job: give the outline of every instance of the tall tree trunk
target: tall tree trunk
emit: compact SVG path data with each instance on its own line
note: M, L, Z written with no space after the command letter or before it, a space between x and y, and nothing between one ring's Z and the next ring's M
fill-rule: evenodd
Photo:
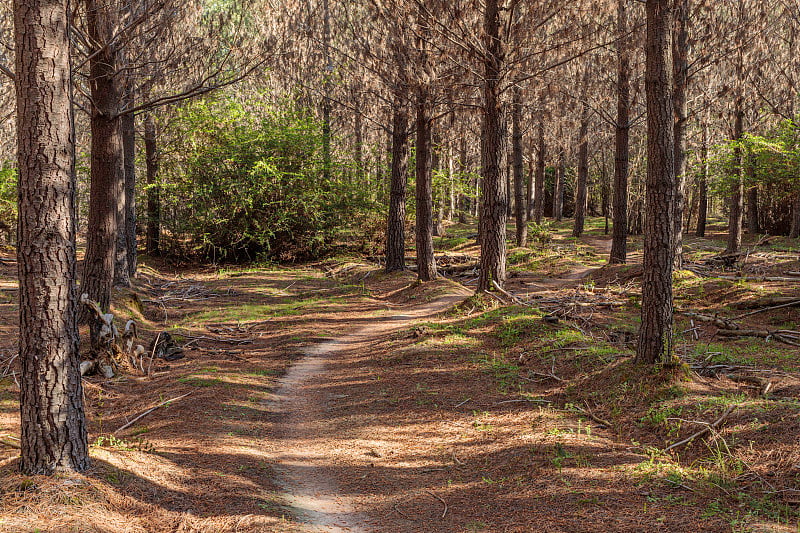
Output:
M366 183L366 179L363 159L363 118L360 112L355 112L354 125L355 141L354 152L355 174L354 178L357 183Z
M615 129L615 154L614 177L612 244L609 262L613 264L624 264L627 259L628 211L628 179L630 150L629 145L630 119L630 60L628 30L628 21L626 5L627 0L618 0L618 12L617 31L618 35L617 54L618 67L617 78L617 113Z
M661 363L672 363L673 356L672 335L673 316L672 277L675 247L674 238L675 226L674 222L676 187L672 89L669 67L670 17L669 0L647 0L646 63L647 135L647 174L646 191L647 213L645 223L641 321L636 358L637 362L650 364Z
M462 224L467 224L467 215L470 209L470 204L468 195L462 192L459 192L459 204L458 221ZM467 144L466 137L462 136L459 149L459 166L462 180L466 178L467 168ZM461 182L461 191L465 187L469 187L469 183L465 183Z
M499 84L501 67L503 62L502 47L499 34L500 26L500 16L497 0L486 0L484 15L484 36L487 53L484 60L482 142L482 173L484 179L482 213L480 222L482 226L480 268L477 291L492 291L494 282L502 287L506 279L506 244L507 198L506 183L502 175L502 155L504 151L505 132Z
M403 98L397 98L393 111L392 128L391 173L389 211L387 225L386 264L386 272L400 271L405 270L405 238L408 138L408 117L407 110Z
M530 149L531 156L528 161L528 165L527 174L525 178L525 219L526 223L533 220L534 202L534 181L536 160L532 155L534 151L532 143Z
M742 155L741 150L737 148L734 156L738 163L738 169L730 199L730 207L727 244L726 253L730 254L737 253L741 247L742 237L742 229L744 205L744 187L742 173ZM742 139L743 131L744 114L743 107L743 97L737 97L734 124L734 140Z
M792 220L790 232L789 238L796 239L800 236L800 194L796 192L793 197L792 214Z
M748 231L751 236L759 234L760 233L758 197L758 186L752 186L747 191L747 219ZM752 161L748 165L748 172L752 173L754 170Z
M701 171L698 182L698 217L696 231L696 236L701 237L705 237L708 208L708 184L709 166L708 141L709 128L707 120L703 126L702 132L701 151Z
M160 254L161 250L160 236L161 226L160 187L158 178L159 162L157 148L156 126L153 116L148 113L144 120L144 134L146 169L147 197L146 251L149 255L156 256Z
M673 215L675 227L674 237L675 255L674 253L675 268L681 268L683 256L682 252L683 238L683 214L685 207L686 169L686 134L687 112L687 92L689 80L689 0L673 0L674 33L672 43L673 95L673 106L675 115L673 124L674 134L674 155L676 178L676 196Z
M733 140L740 140L744 132L744 78L745 74L744 53L745 40L748 29L745 24L747 8L742 0L738 0L738 8L739 26L736 32L735 39L737 44L735 66L735 80L734 125ZM738 252L741 246L742 238L742 228L744 208L743 158L741 149L737 148L734 155L738 168L730 199L728 233L726 253L732 254Z
M534 219L537 224L540 224L544 215L544 200L546 160L546 147L544 131L544 116L543 113L539 120L537 129L538 141L537 162L535 178L534 207Z
M136 274L138 259L138 251L136 230L137 226L136 211L136 197L135 192L136 184L135 161L135 120L133 114L127 114L122 117L122 136L124 164L125 188L125 230L128 274L131 278Z
M322 125L322 144L323 166L323 176L326 182L331 179L332 162L331 149L331 93L332 85L333 65L330 52L331 41L330 18L329 0L323 0L323 40L322 44L323 48L324 72L323 78Z
M575 203L574 225L572 233L574 237L580 237L584 230L588 196L588 133L590 113L590 109L588 103L586 103L586 94L584 94L584 102L581 113L579 133L578 160L578 170ZM583 82L584 88L588 87L589 79L589 67L587 64Z
M90 122L91 126L91 178L86 250L83 274L80 290L98 303L103 310L108 310L115 276L115 255L120 216L120 200L124 198L123 153L119 115L120 93L117 77L117 52L113 43L114 35L114 6L98 0L86 0L87 33L94 48L90 49L89 78L92 101ZM88 311L82 309L80 315L84 321L89 319Z
M417 95L416 110L416 244L418 279L422 281L430 281L436 279L437 275L433 244L433 202L432 179L431 128L431 121L429 103L429 95L426 88L420 88Z
M15 28L15 72L18 175L18 236L20 396L21 448L20 470L26 475L49 474L59 471L85 471L89 466L87 431L84 413L82 384L79 369L76 286L76 247L74 149L70 98L71 82L68 2L64 0L15 0L13 5Z
M518 247L523 247L527 245L527 241L526 204L524 196L524 175L522 143L523 134L521 126L522 104L522 97L520 85L515 85L513 91L512 118L512 141L515 202L516 242Z
M562 221L563 217L563 199L566 175L566 153L563 148L559 153L558 161L555 176L553 203L553 218L558 222Z

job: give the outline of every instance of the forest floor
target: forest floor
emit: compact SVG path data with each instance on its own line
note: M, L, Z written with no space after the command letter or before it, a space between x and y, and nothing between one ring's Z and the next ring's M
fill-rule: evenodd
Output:
M605 266L610 243L599 219L590 219L586 236L574 240L567 222L536 232L533 247L510 249L509 296L474 298L474 226L450 226L446 237L436 239L440 265L458 277L418 285L412 273L389 275L355 257L292 268L186 268L146 259L132 288L116 294L114 311L119 320L136 319L145 346L162 330L184 346L186 357L169 363L157 359L147 377L134 372L107 380L95 375L84 379L93 467L87 474L28 478L17 473L18 391L16 384L16 266L7 254L0 267L0 421L0 532L210 532L407 531L434 532L731 531L800 531L800 359L794 337L800 315L796 305L767 310L783 298L800 298L798 242L748 239L745 254L729 266L709 259L724 249L722 228L712 226L706 239L686 238L687 269L676 273L676 345L683 367L648 369L632 363L640 296L640 241L632 239L629 265ZM668 451L664 450L707 427L708 433ZM741 336L742 330L764 331L769 338ZM121 426L160 405L125 429Z

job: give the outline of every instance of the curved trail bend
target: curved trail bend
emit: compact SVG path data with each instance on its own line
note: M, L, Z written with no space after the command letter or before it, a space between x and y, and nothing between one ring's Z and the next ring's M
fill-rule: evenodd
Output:
M365 324L308 350L301 359L294 364L280 382L273 405L277 420L274 438L275 442L278 482L283 487L287 500L300 519L314 531L337 532L375 532L378 525L355 504L353 495L342 494L339 481L353 463L365 459L356 458L356 449L368 448L373 442L350 434L341 427L342 421L331 415L331 406L349 396L345 394L332 394L329 390L333 384L340 387L344 384L331 382L328 370L332 362L338 362L352 354L368 352L374 342L419 320L432 317L461 301L471 293L454 288L451 293L423 305L387 311L379 316L362 316L357 321ZM354 382L370 378L365 372L354 366L345 378Z

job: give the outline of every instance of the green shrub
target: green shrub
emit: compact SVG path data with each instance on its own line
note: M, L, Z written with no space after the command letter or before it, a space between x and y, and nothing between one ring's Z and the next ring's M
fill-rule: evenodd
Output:
M162 185L166 210L174 214L164 222L175 249L217 261L241 261L264 260L295 261L319 257L329 249L338 230L355 224L371 210L364 187L356 187L356 180L345 178L347 165L334 163L329 180L324 178L321 154L322 139L321 128L306 111L288 104L265 109L262 105L220 98L191 103L180 111L178 119L179 139L169 163L170 182Z

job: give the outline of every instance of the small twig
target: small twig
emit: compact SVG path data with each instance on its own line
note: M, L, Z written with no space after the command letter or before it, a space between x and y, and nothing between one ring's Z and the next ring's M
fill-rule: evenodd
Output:
M695 489L684 484L679 483L670 479L664 479L668 482L678 487L679 487L683 488L692 492L696 492L696 490Z
M611 423L593 414L589 408L588 403L589 402L585 402L586 409L576 405L573 406L577 411L587 416L592 420L596 422L609 428L612 428L613 426Z
M454 406L454 408L458 408L462 406L468 402L472 400L472 398L469 398L465 400Z
M511 403L548 403L552 403L551 401L542 399L518 399L514 400L507 400L499 402L492 404L494 406Z
M441 519L444 519L448 511L448 506L444 499L434 493L430 491L426 491L426 492L440 501L444 506L443 513L442 511Z
M113 434L117 433L129 427L136 422L147 415L161 407L190 395L193 392L190 392L183 395L165 401L159 404L154 407L147 410L119 428L111 433Z
M718 427L738 405L731 405L726 410L717 420L710 424L706 424L706 427L686 438L667 447L664 451L665 453L680 446L687 444L695 439L704 435L718 428Z
M396 503L393 507L393 510L399 514L399 515L407 520L411 521L415 521L413 519L398 509L397 505Z

